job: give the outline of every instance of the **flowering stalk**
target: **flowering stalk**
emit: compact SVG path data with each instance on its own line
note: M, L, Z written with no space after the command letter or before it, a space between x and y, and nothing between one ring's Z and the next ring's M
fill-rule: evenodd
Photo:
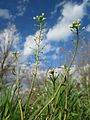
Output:
M28 99L26 105L27 103L26 107L26 109L29 102L31 95L32 94L35 82L37 79L37 75L38 67L40 63L40 59L38 58L40 58L40 54L44 47L45 46L41 46L42 41L44 37L44 25L45 27L44 21L47 19L44 17L44 13L42 13L42 15L34 17L33 18L33 19L38 21L39 25L35 25L38 26L39 26L39 34L38 35L34 37L34 41L36 46L36 49L34 54L36 63L35 64L34 72L33 73L33 77L30 90L29 89L29 94Z
M63 83L65 81L65 77L66 77L70 69L70 67L71 67L76 55L78 49L79 35L79 30L81 23L80 25L80 20L76 20L78 21L73 22L71 26L70 27L71 31L77 32L76 33L76 47L72 58L68 68L65 73L63 77ZM41 109L40 110L38 114L35 118L35 120L38 118L38 117L45 109L55 98L58 93L58 92L60 89L62 85L62 83L60 83L56 91L49 101L47 102L45 106ZM67 116L65 112L64 116L64 120L66 120ZM67 95L66 97L66 104L67 104ZM67 106L67 105L64 106L68 107Z
M73 22L71 26L70 24L70 27L71 31L75 31L76 35L76 47L72 58L69 65L68 69L66 71L66 75L67 75L69 71L71 66L72 66L74 60L78 49L79 35L79 30L81 23L80 25L80 20L76 20L78 21ZM67 99L68 95L67 97L68 92L67 94L67 89L64 91L66 92L65 99L65 109L64 116L64 120L67 120L67 108L68 110L67 106L68 108L67 103L68 103Z
M42 15L34 17L33 18L33 19L38 21L39 23L39 35L34 38L34 40L36 44L36 50L34 56L35 54L35 61L36 61L33 75L33 78L30 91L29 96L29 100L32 93L34 85L35 80L36 82L37 77L37 73L38 67L40 63L39 55L40 57L39 53L40 55L41 52L43 48L42 46L41 48L41 43L44 36L43 33L43 29L44 25L43 22L44 22L46 18L44 18L44 13L42 13Z

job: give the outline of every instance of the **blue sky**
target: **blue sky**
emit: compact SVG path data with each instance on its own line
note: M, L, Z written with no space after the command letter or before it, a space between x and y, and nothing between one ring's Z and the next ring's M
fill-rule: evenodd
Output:
M45 29L47 38L44 43L46 47L45 50L45 56L44 56L47 61L48 62L43 63L44 66L52 67L56 67L61 65L64 63L66 54L68 54L69 57L70 55L70 50L72 50L72 47L71 40L76 38L73 37L71 30L70 32L68 25L69 26L74 20L80 19L83 27L85 26L86 27L84 31L82 36L85 35L85 37L89 42L90 34L90 1L88 0L0 0L0 31L5 30L3 29L10 29L10 26L14 25L16 30L17 30L18 38L16 41L18 41L13 45L15 46L15 50L20 50L22 54L23 57L21 57L22 62L25 63L29 62L31 58L33 52L32 51L30 48L31 47L35 48L35 46L33 43L33 36L36 34L34 30L34 25L35 21L33 21L33 16L40 15L41 13L45 13L46 21L47 25ZM66 56L66 61L68 61L67 58Z

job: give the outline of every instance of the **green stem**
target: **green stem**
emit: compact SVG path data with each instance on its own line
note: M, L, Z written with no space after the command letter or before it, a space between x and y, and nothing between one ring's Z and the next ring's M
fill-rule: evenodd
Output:
M64 120L67 120L67 101L68 103L67 98L68 92L67 94L68 89L67 91L67 86L66 84L65 95L65 102L64 115Z
M21 100L17 101L19 102L19 106L21 115L21 120L24 120L23 116L22 105L21 104Z
M36 64L34 71L33 77L30 90L29 89L29 94L25 107L25 112L26 114L27 107L29 103L29 101L31 97L33 90L35 82L37 78L37 73L39 62L40 62L39 59L40 46L40 42L38 43L36 42L37 47L36 52L35 58ZM42 30L42 23L40 23L40 29L39 27L40 31L39 36L39 40L41 40L43 28Z

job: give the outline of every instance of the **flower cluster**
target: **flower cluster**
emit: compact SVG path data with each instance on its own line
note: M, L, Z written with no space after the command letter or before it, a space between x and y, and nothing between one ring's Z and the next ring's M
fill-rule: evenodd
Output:
M72 23L73 24L69 26L71 30L74 29L79 29L81 25L81 21L79 19L75 21Z
M34 20L38 20L38 22L42 23L43 22L47 19L44 17L44 13L42 13L42 15L34 17L33 18Z

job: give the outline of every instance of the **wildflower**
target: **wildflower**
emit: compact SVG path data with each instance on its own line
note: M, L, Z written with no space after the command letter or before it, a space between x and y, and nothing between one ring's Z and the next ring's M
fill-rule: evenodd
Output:
M42 15L34 17L33 18L34 20L38 20L38 22L42 22L47 19L44 17L44 13L42 13Z
M79 19L75 21L72 23L73 24L69 26L71 30L74 29L78 29L81 25L81 21Z
M37 19L39 16L36 16Z
M36 20L36 17L33 17L33 20Z
M36 91L36 88L34 86L33 91Z
M44 13L42 13L42 16L44 16Z

